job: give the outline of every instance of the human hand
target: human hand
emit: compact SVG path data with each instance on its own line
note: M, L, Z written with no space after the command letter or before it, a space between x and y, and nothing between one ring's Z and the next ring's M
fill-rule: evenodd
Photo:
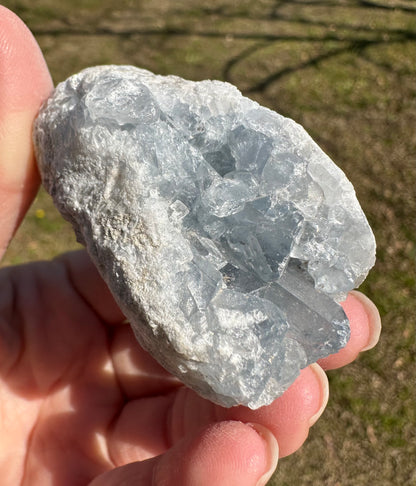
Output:
M285 394L270 405L254 411L243 407L224 409L201 398L181 384L158 365L137 343L124 318L85 252L74 252L52 261L7 268L0 270L0 475L3 485L57 486L174 485L193 486L264 485L276 466L277 459L297 450L324 409L328 395L328 385L325 374L318 364L306 368ZM35 166L31 144L32 123L40 104L52 89L52 83L39 48L23 24L7 9L0 7L0 249L2 254L38 188L39 179ZM324 369L336 368L352 361L360 351L371 348L378 340L380 321L375 307L361 294L353 292L343 305L351 321L351 339L344 350L319 362Z

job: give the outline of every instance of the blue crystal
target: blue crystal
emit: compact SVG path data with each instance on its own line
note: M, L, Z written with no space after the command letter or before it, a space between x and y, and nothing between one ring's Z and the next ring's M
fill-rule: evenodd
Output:
M170 371L203 396L225 406L242 404L254 408L267 404L283 393L305 366L342 348L349 338L349 323L339 303L350 290L361 283L374 262L375 240L349 181L298 124L243 97L235 87L218 81L189 82L173 76L163 77L127 65L89 68L61 83L41 110L34 127L35 148L43 183L64 216L71 222L131 324L140 343Z

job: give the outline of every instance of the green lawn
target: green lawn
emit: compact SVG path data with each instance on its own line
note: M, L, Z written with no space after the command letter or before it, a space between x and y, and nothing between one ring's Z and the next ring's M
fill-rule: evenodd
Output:
M64 0L18 0L2 2L27 21L43 50L56 83L86 66L105 63L134 64L162 74L172 73L192 79L215 78L230 81L255 100L300 122L346 173L355 186L358 197L375 232L378 244L377 263L362 288L381 310L384 328L380 344L346 368L329 374L331 393L328 408L303 447L295 455L282 460L270 485L391 486L416 484L415 417L415 267L415 115L416 3L411 0L293 0L289 1L267 0L181 0L174 2L151 0ZM57 213L47 195L41 191L5 257L5 264L50 257L77 246L72 231Z

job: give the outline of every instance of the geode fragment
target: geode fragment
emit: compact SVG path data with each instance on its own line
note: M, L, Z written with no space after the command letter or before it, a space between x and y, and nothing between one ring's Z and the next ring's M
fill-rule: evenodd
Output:
M138 340L163 366L204 397L225 406L241 404L254 408L270 403L294 381L301 368L344 347L349 337L349 323L339 303L350 290L361 283L374 262L375 240L349 181L298 124L242 96L233 85L217 81L190 82L173 76L162 77L130 66L106 66L89 68L61 83L41 110L34 129L36 153L43 182L63 216L73 224L79 241L85 245L133 328Z

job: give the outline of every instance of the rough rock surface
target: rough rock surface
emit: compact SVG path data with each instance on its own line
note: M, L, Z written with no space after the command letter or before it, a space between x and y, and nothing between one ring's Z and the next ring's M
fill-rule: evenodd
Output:
M270 403L294 381L301 368L344 347L349 337L349 323L339 303L348 291L361 283L374 262L375 240L349 181L298 124L243 97L235 87L218 81L189 82L174 76L162 77L130 66L101 66L84 70L58 86L39 114L34 129L36 153L44 185L64 217L72 223L80 242L84 243L132 326L140 343L166 368L203 396L224 406L242 404L255 408Z

